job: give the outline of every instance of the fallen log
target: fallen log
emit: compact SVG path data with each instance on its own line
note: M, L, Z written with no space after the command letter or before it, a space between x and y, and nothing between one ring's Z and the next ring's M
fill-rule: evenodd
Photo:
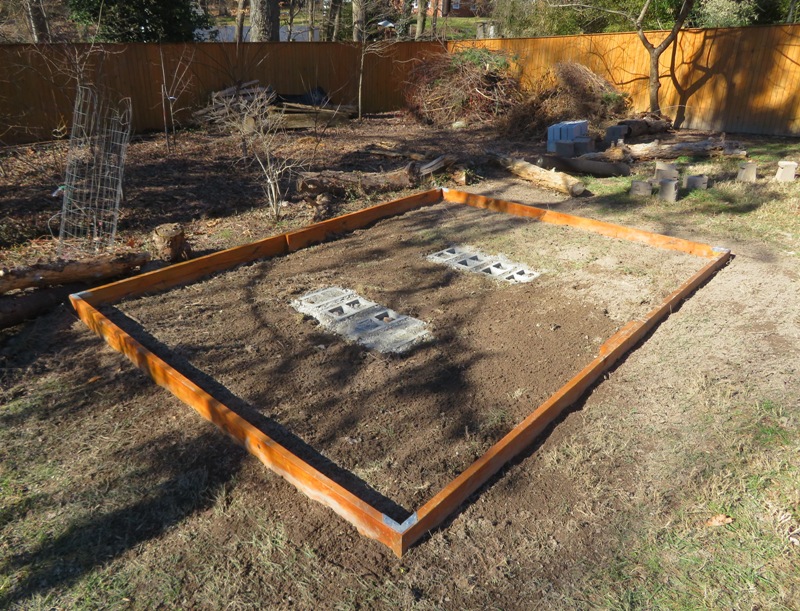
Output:
M733 141L727 141L715 139L709 139L704 141L692 142L661 143L657 140L651 143L635 144L627 145L630 154L635 160L672 159L683 156L696 157L725 156L744 158L748 155L746 150L741 149L740 143Z
M269 114L277 119L277 124L284 129L311 129L321 126L337 126L348 122L349 118L346 113L335 113L331 114L330 111L306 112L288 113L277 108L269 110Z
M368 173L333 171L329 170L318 172L301 172L296 184L298 192L311 194L330 193L337 195L343 195L349 191L357 191L365 194L399 190L416 186L420 181L419 166L413 162L404 168L391 172L382 172Z
M738 158L746 158L748 152L741 148L740 142L715 139L709 139L704 141L692 142L680 142L662 143L657 140L650 143L634 144L627 144L622 147L613 147L604 152L584 154L578 159L584 159L598 161L618 161L628 159L635 161L642 161L660 159L674 159L682 156L697 157L728 156Z
M644 118L630 119L619 121L618 125L625 125L628 129L627 138L635 138L644 135L653 135L663 133L672 129L672 124L671 120L651 117L642 117Z
M427 161L430 157L424 154L407 151L400 149L390 149L376 145L367 145L367 146L359 150L358 153L375 155L393 158L407 158L416 161Z
M85 284L70 284L68 285L38 289L16 295L10 295L0 296L0 329L4 329L18 324L27 320L35 318L62 303L67 303L69 294L85 289Z
M115 256L109 255L74 261L58 261L54 263L39 264L11 269L0 269L0 294L13 290L34 287L43 287L80 282L85 283L94 283L101 280L129 273L134 269L140 267L150 259L149 253L128 253L123 255Z
M494 163L516 175L532 182L540 187L561 192L571 196L580 195L585 189L584 183L578 179L567 174L553 170L546 170L538 166L523 160L500 155L495 153L488 153L490 160Z
M549 170L555 169L560 172L569 172L581 174L586 174L597 177L629 176L631 172L631 168L627 163L621 162L594 161L581 158L565 158L549 155L542 155L536 159L536 165L542 168Z

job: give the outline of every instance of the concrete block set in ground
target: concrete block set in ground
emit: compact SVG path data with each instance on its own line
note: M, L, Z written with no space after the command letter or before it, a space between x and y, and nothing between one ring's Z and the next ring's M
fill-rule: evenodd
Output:
M292 306L298 311L314 318L325 328L365 347L385 353L403 353L415 345L432 338L424 321L398 313L391 309L366 299L351 290L336 286L331 286L312 291L291 302ZM475 250L458 246L448 248L428 256L428 260L443 264L464 271L474 272L511 283L529 282L540 275L523 266L511 262L501 256L489 256Z
M474 249L463 246L453 246L430 255L426 258L433 262L440 263L461 271L473 272L508 282L517 283L529 282L539 276L540 272L533 271L519 264L510 261L501 255L491 256Z
M630 193L633 196L651 196L654 188L658 190L659 199L673 202L677 200L678 186L680 175L676 164L657 161L656 164L654 177L645 181L632 181ZM778 182L790 182L794 181L798 163L789 161L780 161L778 170L774 179ZM751 161L741 163L736 180L742 182L755 182L757 178L757 164ZM689 190L699 189L704 190L708 188L709 181L707 175L684 175L682 187Z
M333 286L311 291L290 303L297 311L315 318L323 327L363 346L380 352L401 353L406 351L414 345L431 337L424 322L415 318L403 315L391 309L366 299L351 290Z

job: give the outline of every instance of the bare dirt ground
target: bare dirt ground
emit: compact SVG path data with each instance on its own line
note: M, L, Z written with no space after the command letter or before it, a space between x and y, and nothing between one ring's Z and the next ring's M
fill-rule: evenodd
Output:
M499 608L795 608L799 607L800 441L800 229L797 185L776 186L765 178L745 190L729 181L731 164L685 160L716 178L716 189L669 204L628 199L619 179L587 181L590 197L566 200L489 171L471 190L728 247L736 258L678 309L526 453L486 485L449 521L399 560L271 473L94 337L65 307L1 333L0 605L23 608ZM178 352L185 365L205 370L251 408L260 407L385 496L411 510L558 383L560 374L589 356L597 342L687 276L692 262L637 247L576 237L479 213L444 217L435 209L380 223L358 234L281 260L244 267L202 283L122 305L159 342ZM165 159L155 138L132 145L123 238L136 242L159 222L183 221L200 252L249 241L307 223L317 211L297 202L277 226L265 217L255 176L237 164L236 144L198 133L183 135L178 160ZM443 341L404 358L374 358L339 342L283 308L286 299L320 284L350 282L367 296L429 321ZM34 150L35 161L7 155L1 197L5 262L47 253L45 222L55 213L48 197L59 176L40 171L53 153ZM538 143L496 142L488 132L430 133L397 116L325 134L326 163L371 170L377 162L356 153L366 142L412 140L428 151L493 147L522 156L536 152ZM460 233L485 250L502 253L547 272L531 285L501 287L485 279L433 269L417 255ZM750 142L768 172L796 143ZM547 358L537 360L510 321L533 332ZM407 286L424 272L436 299L423 300ZM334 214L371 202L353 200L338 204ZM503 375L489 391L486 379L499 368ZM389 256L358 255L357 245ZM328 383L333 372L343 375L339 387ZM441 418L442 400L456 417ZM33 164L39 171L11 173Z

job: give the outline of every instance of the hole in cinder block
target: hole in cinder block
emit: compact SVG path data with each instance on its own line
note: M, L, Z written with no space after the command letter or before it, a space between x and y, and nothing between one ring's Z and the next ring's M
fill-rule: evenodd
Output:
M339 316L344 314L344 309L341 305L332 309L328 310L329 313L335 316Z
M535 272L528 271L528 270L523 269L515 272L505 277L505 280L516 282L527 282L536 278L539 274Z
M355 327L355 331L358 333L365 333L381 327L381 323L374 318L369 318L359 322Z
M395 321L396 317L392 315L389 311L384 311L374 315L373 318L381 322L385 323L389 323Z
M476 255L474 255L467 258L458 261L457 264L467 267L473 266L482 260Z
M480 270L482 272L494 276L498 276L502 274L511 270L512 266L504 264L500 262L497 262Z

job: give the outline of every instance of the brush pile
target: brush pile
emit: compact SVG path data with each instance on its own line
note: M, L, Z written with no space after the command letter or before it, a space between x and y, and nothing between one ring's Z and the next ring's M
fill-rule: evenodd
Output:
M535 84L520 103L514 106L498 124L502 134L541 139L546 138L547 127L562 121L585 119L594 127L600 130L626 116L630 102L627 95L616 90L613 85L580 63L564 62L555 65L552 70Z
M439 126L451 125L456 122L483 123L504 115L522 100L519 80L514 66L508 55L482 48L470 48L450 54L438 54L427 57L416 65L405 84L404 94L408 108L421 120Z

